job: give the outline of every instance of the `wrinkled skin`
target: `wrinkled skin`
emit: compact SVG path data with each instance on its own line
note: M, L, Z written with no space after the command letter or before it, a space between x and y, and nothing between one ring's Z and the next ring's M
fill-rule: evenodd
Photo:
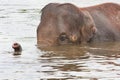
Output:
M87 43L96 42L115 41L119 41L120 39L120 5L112 3L107 3L95 6L83 8L79 8L72 4L67 3L63 4L53 3L51 3L47 5L42 9L41 21L37 29L37 42L38 46L52 46L57 45L72 44L76 44Z
M22 49L21 45L18 43L14 43L12 46L12 47L14 50L13 56L14 55L21 55Z

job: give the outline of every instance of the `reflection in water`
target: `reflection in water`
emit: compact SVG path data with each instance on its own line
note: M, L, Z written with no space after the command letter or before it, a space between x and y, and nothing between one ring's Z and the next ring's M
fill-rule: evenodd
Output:
M119 47L119 43L104 43L98 44L100 43L96 43L94 44L90 44L78 46L79 45L69 45L61 46L49 47L39 48L43 53L40 57L39 59L40 63L43 63L43 66L41 67L47 68L51 68L49 69L54 71L47 71L49 70L41 71L44 73L48 75L55 75L57 71L59 74L54 78L46 78L52 80L57 79L57 76L62 76L58 79L66 80L69 76L69 79L76 80L76 78L82 80L82 79L89 80L99 80L100 76L103 76L107 78L105 79L109 78L109 75L117 76L116 77L117 80L119 75L118 76L119 71L117 70L120 68L116 68L112 67L113 65L116 66L120 66L119 63L113 61L120 57L119 52L120 54ZM113 75L112 71L116 72ZM83 76L87 76L88 77L83 77ZM93 74L96 73L96 75ZM112 76L111 79L113 79ZM75 71L75 75L74 73ZM109 73L108 72L109 70Z
M50 57L48 58L56 57L60 57L68 59L85 59L89 58L90 55L88 54L87 49L88 48L79 47L81 46L69 45L62 45L64 46L60 46L48 47L40 48L41 50L46 51L47 51L46 54L42 55L42 57Z
M21 55L22 52L13 52L13 55L16 56Z
M95 55L98 55L110 57L119 57L120 53L120 46L119 48L120 44L119 42L102 42L104 43L100 43L90 44L90 47L89 52Z
M42 0L10 0L12 1L6 0L0 0L0 80L120 80L120 42L97 43L84 45L72 45L67 46L67 45L63 46L49 47L36 49L35 45L36 43L36 29L40 21L40 12L43 7L50 2L67 2L74 3L80 6L86 6L96 4L103 2L108 1L108 0L73 0ZM21 43L22 45L23 50L21 55L16 55L18 56L11 55L14 53L12 47L11 49L11 44L16 41ZM114 0L114 3L115 2L119 3L120 1L116 0Z
M114 57L119 58L120 56L120 47L119 49L120 43L116 42L107 42L105 43L99 43L101 44L97 43L90 44L84 45L78 45L80 46L76 45L65 45L61 46L47 47L38 47L39 49L45 51L46 54L43 54L42 57L57 57L57 56L69 59L78 59L76 58L81 59L89 58L90 56L90 54L95 55L97 55L109 57Z
M54 66L53 65L54 69L59 69L61 71L79 71L77 72L81 71L84 71L84 69L81 69L79 68L84 66L79 66L78 64L74 64L70 63L72 64L66 64L59 66Z

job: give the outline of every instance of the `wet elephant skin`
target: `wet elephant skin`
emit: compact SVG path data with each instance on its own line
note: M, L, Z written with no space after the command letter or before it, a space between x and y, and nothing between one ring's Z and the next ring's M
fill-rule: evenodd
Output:
M87 43L98 42L108 42L119 41L120 39L120 6L119 4L111 3L106 3L98 5L88 7L80 8L72 4L68 3L61 4L57 3L51 3L47 5L40 11L42 12L41 16L41 20L39 25L37 29L37 42L38 46L47 46L62 45Z

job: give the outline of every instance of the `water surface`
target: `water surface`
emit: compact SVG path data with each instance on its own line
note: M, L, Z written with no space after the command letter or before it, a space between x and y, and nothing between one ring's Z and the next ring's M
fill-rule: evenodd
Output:
M108 2L108 0L91 0L87 1L83 0L59 0L61 1L55 0L42 0L44 1L38 0L0 0L0 80L91 80L89 79L98 80L120 80L120 42L97 43L84 45L77 45L52 47L42 48L37 48L36 43L36 30L38 25L40 21L40 14L41 16L40 10L47 4L51 2L58 2L62 3L67 2L73 3L78 6L82 7L87 6ZM18 42L22 45L23 49L22 55L17 56L11 55L13 54L13 50L11 47L14 42ZM115 2L120 4L120 0L109 0L109 2Z

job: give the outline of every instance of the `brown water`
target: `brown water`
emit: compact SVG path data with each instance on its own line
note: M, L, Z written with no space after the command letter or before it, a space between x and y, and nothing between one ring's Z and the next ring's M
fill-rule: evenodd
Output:
M77 45L52 47L42 48L37 48L36 43L36 29L40 19L40 11L43 6L50 2L70 2L75 4L79 6L87 6L102 3L109 0L88 0L90 1L81 0L59 0L61 1L55 0L42 0L44 1L36 0L0 0L0 80L120 80L120 42L97 43L84 45ZM18 42L22 45L23 51L22 50L22 55L16 56L13 55L13 50L11 47L14 42ZM118 0L113 0L115 2L120 3L120 1Z

